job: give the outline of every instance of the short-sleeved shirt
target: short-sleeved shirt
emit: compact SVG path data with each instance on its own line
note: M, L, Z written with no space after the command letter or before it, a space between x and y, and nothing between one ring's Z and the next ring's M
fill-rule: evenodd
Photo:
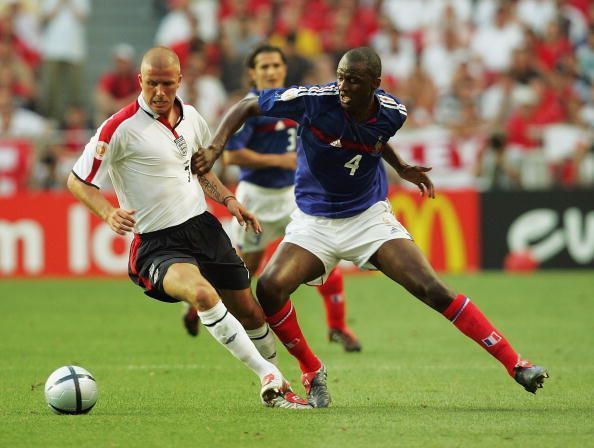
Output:
M249 118L244 124L229 140L226 149L231 151L246 148L262 154L282 154L296 150L297 144L297 123L293 120L282 118L274 118L263 116ZM294 184L294 171L278 168L249 168L241 167L240 172L240 180L248 182L266 188L284 188ZM254 89L246 97L255 97L259 95L258 91Z
M295 190L297 205L305 214L333 218L345 218L359 214L387 196L387 179L382 160L382 154L387 142L403 124L407 115L406 108L394 97L377 88L375 94L379 107L375 116L361 124L352 119L340 105L338 85L334 83L323 85L264 90L259 95L259 106L264 116L291 118L299 123L297 156L298 164L295 179Z
M196 176L191 176L190 165L191 156L200 147L207 146L211 137L207 124L194 107L183 104L177 97L182 112L178 121L174 127L150 109L141 94L135 102L124 108L104 122L87 145L73 169L73 173L86 184L101 188L109 174L121 207L136 210L136 233L151 232L180 224L206 211L207 207L204 195Z

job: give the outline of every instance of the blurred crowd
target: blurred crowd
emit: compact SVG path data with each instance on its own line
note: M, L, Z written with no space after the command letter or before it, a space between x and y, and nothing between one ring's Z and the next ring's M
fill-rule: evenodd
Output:
M150 6L159 19L152 44L169 46L179 54L184 78L179 95L203 114L213 131L227 107L247 93L249 86L244 67L245 57L256 44L267 41L282 48L288 57L288 84L320 84L334 81L337 61L347 49L358 46L371 46L381 55L383 66L382 87L400 99L409 108L408 122L401 132L404 155L415 162L440 164L437 146L455 147L447 162L464 173L452 187L496 189L593 187L594 183L594 1L585 0L154 0ZM85 92L85 63L89 57L85 32L93 13L90 0L0 0L0 196L26 189L63 189L65 176L92 133L101 122L138 95L138 51L127 43L116 44L93 93ZM233 182L235 173L220 168L226 181Z

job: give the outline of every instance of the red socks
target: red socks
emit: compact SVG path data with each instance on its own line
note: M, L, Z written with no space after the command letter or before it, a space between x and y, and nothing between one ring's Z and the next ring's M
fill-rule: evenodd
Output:
M465 295L458 295L455 299L442 314L447 318L464 334L476 342L504 365L510 375L514 375L514 368L519 360L519 356L504 337L500 333L488 320L479 309Z
M313 353L309 347L303 335L298 323L296 313L289 298L282 309L274 314L265 318L274 332L292 355L298 360L302 372L307 373L316 371L322 366L321 362Z
M329 329L335 329L342 330L346 329L345 316L344 285L342 272L338 268L334 268L331 272L328 278L324 284L317 287L319 293L323 296L326 312L327 324Z

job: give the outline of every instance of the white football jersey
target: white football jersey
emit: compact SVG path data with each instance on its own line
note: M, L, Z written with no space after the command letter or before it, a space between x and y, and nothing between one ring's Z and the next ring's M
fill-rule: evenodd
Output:
M204 194L196 176L190 173L190 157L200 146L205 147L211 139L210 131L205 121L195 108L176 99L182 107L182 112L176 125L172 128L168 122L151 111L141 94L136 101L112 116L103 123L89 142L73 168L73 172L81 181L101 189L109 175L122 209L136 210L136 221L135 232L142 233L158 230L180 224L206 211L207 207Z

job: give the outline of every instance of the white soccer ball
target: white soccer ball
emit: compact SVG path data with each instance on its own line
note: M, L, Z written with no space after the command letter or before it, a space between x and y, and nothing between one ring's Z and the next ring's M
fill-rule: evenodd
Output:
M78 366L65 366L59 368L52 373L47 380L45 386L45 397L48 405L56 414L86 414L92 409L96 402L98 397L98 391L96 382L93 376L86 370Z

